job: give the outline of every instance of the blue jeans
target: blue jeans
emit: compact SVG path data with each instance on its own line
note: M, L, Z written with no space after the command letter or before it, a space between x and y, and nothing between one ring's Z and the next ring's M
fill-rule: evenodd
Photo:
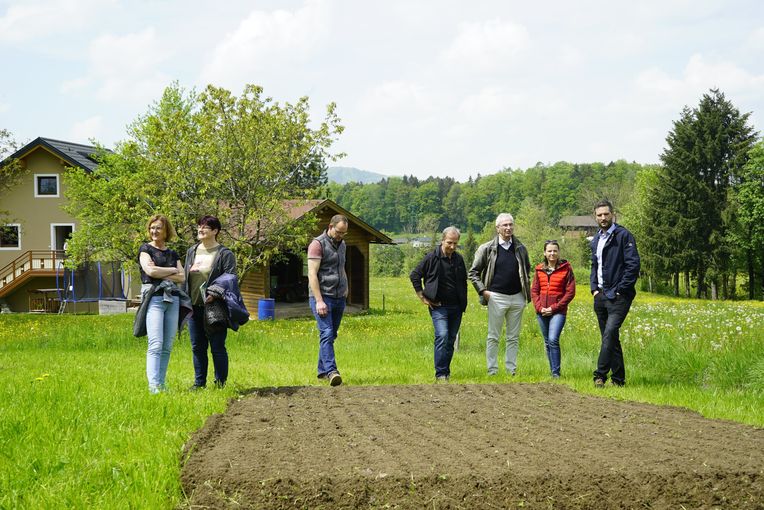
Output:
M215 385L224 386L228 377L229 359L225 343L227 335L227 328L208 335L204 328L204 306L193 306L193 314L189 322L189 329L195 375L194 387L206 387L208 368L208 362L207 350L209 345L211 351L214 369Z
M174 338L177 332L179 317L179 296L172 296L172 301L165 301L163 295L151 296L148 306L146 320L148 343L146 370L150 393L157 393L165 389L165 380Z
M462 311L460 305L444 305L430 309L430 313L433 323L435 336L434 343L434 355L435 377L450 376L450 364L453 356L455 339L459 330L462 318Z
M597 368L593 373L595 379L607 380L608 372L612 372L612 382L617 385L625 385L626 374L619 331L629 311L633 299L619 294L614 300L608 299L601 291L594 299L594 309L601 333L601 347L598 359Z
M551 373L553 377L559 377L561 365L561 352L559 343L559 339L566 320L566 314L556 314L549 316L544 316L537 313L537 318L540 328L544 340Z
M346 298L338 298L324 297L324 302L328 308L328 314L323 317L319 316L316 309L316 301L314 297L310 297L309 301L312 312L317 321L317 327L319 331L319 345L318 364L317 369L319 377L325 376L333 372L338 372L335 356L334 344L346 304Z

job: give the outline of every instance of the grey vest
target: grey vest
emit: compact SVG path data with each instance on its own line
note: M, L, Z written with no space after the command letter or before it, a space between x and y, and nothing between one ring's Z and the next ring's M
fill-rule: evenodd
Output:
M345 296L348 286L347 278L344 270L346 258L346 244L342 240L337 248L325 231L324 233L314 239L321 243L322 251L322 256L320 266L318 272L318 278L320 290L323 297L341 298ZM309 294L313 296L312 290L309 285Z

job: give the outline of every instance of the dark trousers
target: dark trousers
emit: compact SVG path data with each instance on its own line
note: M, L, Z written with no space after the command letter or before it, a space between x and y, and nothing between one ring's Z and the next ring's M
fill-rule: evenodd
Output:
M612 372L612 380L614 384L624 385L626 376L622 348L620 341L619 330L627 315L633 299L618 294L614 300L607 299L601 291L594 299L594 311L597 317L601 334L601 347L598 359L597 368L593 374L595 379L599 378L605 381L607 380L608 372Z
M224 386L228 376L229 360L225 344L227 333L227 329L209 334L205 333L204 322L204 306L193 306L193 314L189 322L189 329L195 375L194 385L198 387L206 387L208 367L208 357L207 353L208 345L211 351L214 369L215 383L220 386Z

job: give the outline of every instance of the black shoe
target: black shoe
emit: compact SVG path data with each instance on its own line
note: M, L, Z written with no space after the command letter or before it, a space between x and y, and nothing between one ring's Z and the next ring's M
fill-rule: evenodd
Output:
M198 391L206 388L206 386L194 384L188 388L188 391Z
M605 386L605 380L601 378L598 378L594 379L594 386L597 388L604 388Z
M342 379L339 373L337 372L333 372L328 375L329 382L331 386L338 386L342 384Z

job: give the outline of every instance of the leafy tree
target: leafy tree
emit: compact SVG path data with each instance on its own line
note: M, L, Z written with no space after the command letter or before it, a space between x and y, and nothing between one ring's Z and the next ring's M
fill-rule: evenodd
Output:
M391 276L396 277L401 275L404 267L405 255L402 249L397 245L383 245L373 244L371 247L371 273L376 276Z
M128 139L118 145L113 153L101 152L99 167L92 175L76 168L68 172L66 178L70 202L67 210L81 221L81 227L74 234L71 243L72 259L75 264L90 257L115 260L133 260L138 246L145 237L144 224L151 214L162 213L171 218L181 236L176 248L183 250L192 241L196 219L205 213L219 216L225 227L221 240L236 253L240 276L274 254L301 248L312 225L310 221L297 222L288 215L289 201L316 197L325 181L325 160L334 157L329 151L335 137L343 132L333 104L328 105L325 119L315 128L310 127L308 98L302 98L294 104L280 104L265 96L261 87L248 84L238 98L226 89L209 86L200 94L185 90L174 84L165 90L162 98L131 125Z
M18 160L7 158L18 150L18 145L9 131L4 129L0 129L0 198L12 188L19 183L24 169ZM0 225L15 220L9 216L9 211L0 208Z
M530 260L534 264L543 260L543 246L546 240L556 239L560 241L561 252L565 244L560 238L560 231L549 224L549 216L546 210L531 198L526 198L517 213L513 214L515 221L515 234L527 248ZM569 254L561 254L565 259L569 258Z
M764 245L764 140L760 140L749 152L749 159L740 175L740 182L737 188L737 202L739 206L739 222L741 226L741 233L736 240L740 249L746 254L746 267L748 274L748 290L750 299L754 299L756 295L756 284L758 280L759 291L758 296L764 299L764 253L761 249Z
M654 291L653 284L654 279L672 275L671 268L666 266L666 262L673 262L669 259L665 260L660 257L658 248L652 244L657 243L661 246L665 239L652 229L650 223L651 219L650 214L653 203L653 195L658 182L658 175L661 169L657 166L646 166L637 174L632 200L623 208L624 220L619 222L628 228L634 235L640 248L641 270L647 277L649 291ZM679 291L678 284L678 273L672 273L676 274L674 295L678 295Z
M462 254L464 258L466 266L467 266L468 270L473 261L475 253L479 245L473 230L469 229L465 238L463 246L463 250Z

